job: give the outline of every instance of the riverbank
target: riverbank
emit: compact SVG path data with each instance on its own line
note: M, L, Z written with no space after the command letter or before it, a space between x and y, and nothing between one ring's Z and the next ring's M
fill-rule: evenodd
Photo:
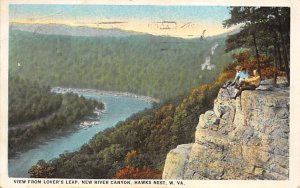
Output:
M100 115L102 110L104 110L104 104L99 101L86 99L78 96L74 94L60 95L62 99L59 109L46 116L26 122L17 126L13 126L9 124L9 133L8 146L9 157L12 157L19 152L30 149L34 143L38 142L45 137L49 138L49 135L54 138L55 136L65 132L65 131L74 129L91 127L96 124L100 121ZM73 125L77 125L77 121L80 123L78 127Z
M122 96L127 96L131 97L148 102L152 102L159 103L160 101L161 100L157 99L147 96L139 95L132 93L126 92L108 91L101 90L95 89L74 88L61 87L53 87L52 89L51 87L51 92L60 93L69 93L67 92L79 93L86 92L99 95L105 95Z
M20 152L15 156L13 158L9 158L9 177L29 177L28 170L41 159L48 161L58 157L62 154L75 151L80 149L82 145L86 144L91 139L95 136L95 134L108 128L115 126L119 121L124 121L133 114L143 110L146 108L151 108L151 103L131 97L123 96L117 97L113 95L95 95L91 93L83 93L83 97L90 98L95 100L100 101L105 105L105 111L101 111L101 119L96 126L92 126L85 128L80 128L80 122L75 122L74 127L78 127L77 131L75 129L70 130L65 134L61 133L59 136L53 137L48 137L37 143L34 143L34 146L24 151Z

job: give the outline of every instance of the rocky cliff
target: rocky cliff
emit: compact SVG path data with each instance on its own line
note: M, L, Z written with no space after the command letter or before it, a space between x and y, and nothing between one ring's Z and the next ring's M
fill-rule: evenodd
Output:
M195 134L195 143L180 145L168 153L165 163L163 175L163 179L212 179L216 180L223 179L253 179L286 180L289 176L289 89L285 87L277 88L273 88L265 84L253 91L243 91L241 96L235 100L230 98L235 92L233 88L224 89L220 89L218 96L214 102L214 109L200 115Z

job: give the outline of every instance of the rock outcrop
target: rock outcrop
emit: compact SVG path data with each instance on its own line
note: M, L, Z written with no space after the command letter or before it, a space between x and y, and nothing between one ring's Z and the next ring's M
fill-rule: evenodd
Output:
M200 115L199 122L196 129L195 136L195 143L180 145L176 148L170 151L166 159L163 175L163 179L211 179L215 180L226 179L255 179L284 180L288 179L289 175L289 88L279 88L267 87L266 85L253 91L243 91L241 96L235 100L230 98L235 92L233 88L224 89L220 89L217 99L214 102L214 109Z

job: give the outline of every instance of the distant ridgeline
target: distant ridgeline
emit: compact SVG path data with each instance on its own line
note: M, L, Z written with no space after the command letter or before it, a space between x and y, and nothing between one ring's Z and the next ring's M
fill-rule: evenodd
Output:
M70 129L75 121L89 114L92 114L95 108L102 109L104 108L103 103L92 100L88 100L71 93L63 95L59 94L51 93L49 87L41 87L38 83L29 81L16 76L9 76L9 139L9 153L10 155L17 151L23 150L36 140L38 138L45 137L49 137L49 134L59 134L61 130Z
M15 26L10 28L10 35L9 72L31 80L36 80L43 84L54 86L60 86L82 88L91 88L105 90L128 92L145 95L164 100L187 92L192 88L205 83L213 82L224 66L231 62L231 58L230 54L224 54L225 36L221 36L212 38L196 39L183 39L164 36L155 36L144 34L132 34L129 32L123 35L119 34L126 31L118 31L117 34L112 33L99 36L92 35L86 36L79 36L61 35L45 32L42 34L37 31L27 30ZM202 67L204 63L210 70ZM207 62L208 56L210 61Z
M48 177L61 178L121 178L134 179L161 178L167 153L178 145L197 141L192 145L184 145L183 155L191 157L190 162L186 156L183 160L167 160L164 178L211 179L288 179L289 173L288 165L289 119L289 55L289 28L289 9L272 7L231 7L232 17L223 24L227 27L247 22L240 32L228 38L226 51L245 49L234 56L235 62L229 65L218 75L223 66L230 61L229 55L224 53L224 38L201 40L188 40L146 35L138 35L123 37L106 37L102 38L41 35L12 31L10 41L10 72L16 72L25 77L31 76L32 72L37 72L33 77L38 78L44 83L77 87L91 87L110 90L127 91L162 99L171 98L149 109L134 115L114 127L98 133L78 151L63 154L48 162L40 161L29 170L31 177L42 178ZM245 91L238 100L231 100L229 91L223 88L214 107L214 100L218 95L220 85L225 81L234 77L237 64L249 70L258 69L263 80L273 78L269 85L275 88L274 91ZM286 76L283 90L278 89L277 75ZM24 65L17 67L21 57ZM213 81L217 78L215 82L209 85L201 83ZM263 11L269 13L274 16L264 16ZM266 36L270 36L271 40L263 40ZM189 94L179 95L188 90ZM200 123L196 131L200 113ZM179 165L184 170L176 170ZM282 30L281 25L285 26L286 30ZM189 149L193 155L188 155ZM227 96L226 100L221 96ZM228 120L229 124L223 123ZM174 174L179 176L168 176ZM235 147L231 147L232 142Z

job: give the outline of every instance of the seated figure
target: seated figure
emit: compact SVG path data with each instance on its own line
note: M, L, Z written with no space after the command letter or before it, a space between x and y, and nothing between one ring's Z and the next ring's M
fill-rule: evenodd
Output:
M244 79L243 82L242 80L238 89L238 91L234 97L231 98L236 99L236 97L240 96L242 92L242 91L247 90L255 90L260 84L261 79L258 73L257 74L257 70L253 70L253 76L249 78Z
M242 70L240 74L239 73L239 77L237 87L241 86L242 83L246 81L245 80L249 78L250 76L248 72L247 72L245 68L242 68Z
M225 85L220 88L226 89L229 86L234 86L235 88L239 88L239 87L241 83L242 82L249 77L249 75L245 68L242 68L242 67L238 65L236 68L236 75L234 80L232 81L227 82Z

